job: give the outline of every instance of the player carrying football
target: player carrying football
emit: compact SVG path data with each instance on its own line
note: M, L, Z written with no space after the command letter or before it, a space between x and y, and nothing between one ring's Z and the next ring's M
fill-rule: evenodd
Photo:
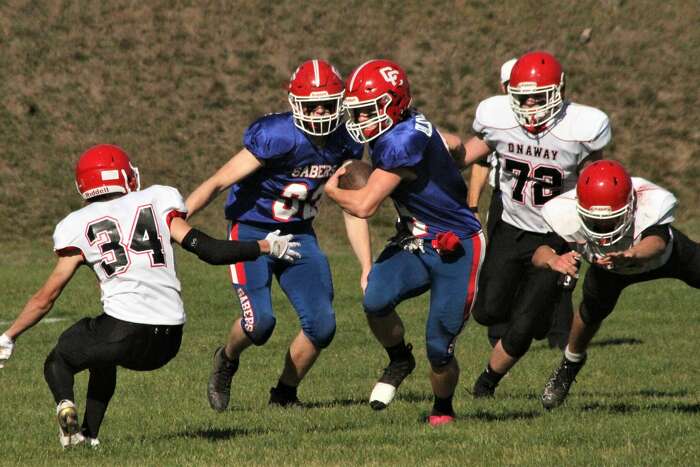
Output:
M452 422L455 416L452 401L460 370L454 355L455 341L470 313L483 253L484 239L479 222L466 205L467 188L453 161L446 140L451 141L450 148L462 148L459 138L439 132L425 116L410 107L411 99L408 78L402 68L389 60L370 60L355 69L346 82L345 105L348 111L347 129L356 141L368 143L374 169L365 186L357 190L338 189L338 176L344 173L344 168L327 182L326 191L347 213L364 218L372 216L384 199L390 196L399 213L398 232L373 265L364 297L363 306L372 332L388 354L390 362L370 395L370 404L375 411L385 408L392 400L399 385L414 370L415 363L410 344L405 344L403 323L394 309L400 302L430 290L431 295L426 328L426 345L434 402L428 421L433 426Z
M591 264L583 282L583 300L574 318L569 340L561 363L545 386L541 401L548 410L563 403L576 376L586 361L586 349L605 318L612 312L623 289L633 284L663 278L674 278L682 280L692 287L700 289L700 246L672 226L677 200L670 192L644 179L630 176L621 164L611 161L600 161L592 164L582 171L576 187L546 203L542 210L544 218L550 227L570 245L573 251L560 255L548 247L539 247L532 260L535 266L573 275L579 272L574 258L582 257Z
M465 167L495 151L501 162L500 182L503 213L490 235L484 266L479 279L479 290L474 309L474 319L487 326L508 321L508 329L493 349L487 367L474 384L473 393L475 397L492 396L498 383L508 371L528 350L533 339L543 339L550 328L553 310L562 290L557 285L558 273L535 268L531 262L532 255L539 246L557 239L543 219L540 211L544 203L575 185L579 172L586 164L602 157L602 149L610 141L611 135L608 117L600 110L564 100L564 73L556 58L545 52L530 52L519 58L511 72L507 95L497 95L482 101L477 108L473 128L477 135L466 143Z
M211 407L217 411L224 411L229 404L231 381L238 368L240 354L251 345L264 345L273 333L276 321L271 300L271 282L274 275L300 318L301 329L290 345L277 385L271 389L269 403L284 406L299 404L297 387L325 347L331 343L336 329L335 314L332 306L333 288L328 260L319 247L312 225L325 182L345 160L362 158L363 147L351 139L341 122L341 107L344 91L341 77L333 66L322 60L309 60L299 66L290 79L288 98L293 111L267 115L254 122L245 132L243 140L244 148L192 193L186 201L190 216L201 210L221 192L230 188L225 210L231 239L258 240L276 230L295 235L303 259L291 264L264 258L235 264L230 269L232 284L243 313L233 324L226 344L215 351L213 367L208 386L208 396ZM348 236L362 267L361 284L363 288L371 263L367 221L344 215Z
M57 404L60 442L63 447L85 443L95 447L101 423L116 386L117 366L139 371L150 371L160 368L177 355L180 346L185 315L176 274L171 240L210 264L227 264L266 255L291 261L298 256L290 235L280 237L276 232L259 242L236 242L214 239L187 224L184 200L175 188L156 185L139 191L139 174L124 151L115 146L102 144L89 149L80 158L76 166L75 180L78 190L86 202L86 206L70 214L57 225L53 236L58 262L44 285L33 295L12 325L0 337L0 369L11 356L16 338L47 314L80 265L86 265L93 269L100 285L103 313L95 318L83 318L65 331L45 361L44 375ZM79 425L74 395L74 375L86 369L90 371L85 412L81 429Z

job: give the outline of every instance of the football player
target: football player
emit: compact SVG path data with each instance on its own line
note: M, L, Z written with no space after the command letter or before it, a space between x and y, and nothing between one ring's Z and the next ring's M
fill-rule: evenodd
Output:
M591 264L583 282L583 300L574 318L568 344L561 362L545 386L541 401L547 410L563 403L576 376L586 361L586 349L605 318L612 312L623 289L633 284L663 278L677 278L696 288L700 288L700 246L672 226L677 200L670 192L642 178L630 177L622 165L612 161L597 161L581 172L576 188L561 195L546 203L542 210L544 218L550 227L566 241L573 250L560 255L548 247L539 247L532 259L535 266L575 276L578 272L576 259L582 257Z
M253 123L244 133L243 148L185 200L190 216L200 211L222 191L230 188L224 214L229 221L229 239L258 240L277 230L294 234L303 258L293 264L260 258L254 261L238 263L230 267L231 282L243 314L232 325L226 344L216 349L208 387L208 401L214 410L223 411L228 406L232 379L238 367L240 354L251 345L263 346L272 334L276 322L271 299L271 280L275 276L299 317L301 329L291 343L277 385L270 390L269 403L283 406L300 405L296 389L323 349L331 343L336 329L335 314L332 306L333 290L328 260L319 247L312 225L325 182L344 161L362 158L363 147L351 139L341 121L344 90L342 79L336 69L325 60L308 60L300 65L291 77L288 90L291 112L266 115ZM362 268L360 284L363 288L371 263L367 221L344 215L348 236Z
M400 302L430 290L431 294L426 329L426 344L434 402L428 421L433 426L452 422L455 416L452 401L460 370L453 352L456 339L470 313L483 253L484 239L479 222L466 205L467 188L449 152L463 149L460 139L453 135L439 132L423 114L410 107L411 97L408 79L403 69L390 60L370 60L355 69L346 82L345 106L348 112L347 129L356 141L368 144L374 169L365 186L357 190L338 189L338 177L345 169L341 169L327 182L326 191L346 212L364 218L372 216L386 197L391 198L399 213L398 232L372 266L363 303L369 325L375 337L386 350L390 361L371 393L370 404L374 410L384 409L393 399L399 385L415 368L411 345L405 343L403 323L394 309Z
M93 269L100 285L103 313L95 318L83 318L64 332L44 363L44 375L56 402L60 444L64 447L85 443L96 447L101 423L116 386L117 366L139 371L154 371L169 362L179 350L185 316L171 242L175 241L210 264L227 264L264 255L291 261L299 256L290 235L281 236L275 231L263 240L243 242L216 240L189 226L185 220L186 210L183 198L175 188L157 185L139 191L139 172L131 163L127 154L117 146L101 144L87 150L77 162L75 175L76 185L87 205L70 214L57 225L53 237L58 261L47 281L29 300L15 321L0 337L0 369L11 355L17 338L47 314L80 265L86 265ZM85 413L81 429L79 425L74 395L74 375L86 369L90 372Z
M500 160L496 152L492 152L486 159L481 159L472 165L468 187L468 203L471 210L478 213L479 200L487 181L493 189L487 218L487 232L489 236L493 234L496 224L501 218L503 207L501 196L499 180ZM551 328L546 336L550 347L558 347L563 350L570 329L573 309L572 303L571 290L564 290L556 305ZM517 61L515 57L503 63L500 70L500 89L502 94L507 94L511 71ZM488 326L488 337L490 345L494 347L509 327L507 321Z
M545 202L575 185L579 170L589 163L602 157L602 150L611 138L609 119L601 110L564 100L564 74L560 63L549 53L537 51L528 53L520 57L511 70L508 94L490 97L479 104L473 125L476 135L465 144L466 154L463 162L465 167L495 151L501 163L499 182L504 211L490 234L485 263L479 279L479 290L474 309L474 319L487 326L508 321L508 328L494 348L487 367L474 384L473 393L475 397L492 396L498 383L508 371L528 350L533 339L543 339L550 328L553 311L562 291L557 284L559 274L553 271L534 268L531 262L532 255L539 246L556 240L556 236L543 219L540 211Z

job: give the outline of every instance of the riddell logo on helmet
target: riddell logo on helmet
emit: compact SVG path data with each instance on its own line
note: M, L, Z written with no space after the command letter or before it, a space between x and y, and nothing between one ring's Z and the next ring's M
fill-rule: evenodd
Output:
M99 187L85 192L84 193L83 195L87 198L98 196L104 194L110 193L110 187L104 186L103 187Z
M378 70L387 83L388 82L395 86L403 84L403 80L397 83L397 79L400 72L390 67L384 67Z

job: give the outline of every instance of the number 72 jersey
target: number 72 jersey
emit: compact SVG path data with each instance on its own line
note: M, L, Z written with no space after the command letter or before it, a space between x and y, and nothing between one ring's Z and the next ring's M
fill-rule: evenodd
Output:
M180 294L180 283L176 275L169 225L173 217L184 217L187 211L181 195L175 188L155 185L143 190L135 192L107 201L95 201L70 214L57 225L54 234L54 248L59 256L70 250L81 252L86 262L94 271L99 281L104 312L114 318L135 323L161 325L175 325L184 323L185 316Z
M498 154L501 168L499 180L504 208L501 220L526 231L543 233L551 231L541 214L541 208L547 201L575 187L578 176L577 172L579 164L592 152L600 150L608 144L611 138L610 124L606 114L595 108L569 102L565 103L560 115L549 128L537 134L530 134L518 124L510 107L509 96L493 96L480 102L472 128Z

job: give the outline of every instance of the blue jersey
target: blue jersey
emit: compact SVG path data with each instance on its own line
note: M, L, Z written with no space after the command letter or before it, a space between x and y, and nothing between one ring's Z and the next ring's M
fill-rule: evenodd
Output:
M243 145L263 163L262 167L231 187L225 207L226 218L234 222L264 223L268 224L302 222L310 222L318 212L316 204L322 193L322 187L339 166L347 159L361 159L364 146L353 141L343 125L329 135L323 148L316 147L305 134L294 125L291 112L267 115L254 122L244 133Z
M481 225L466 205L467 193L466 185L442 138L430 122L421 114L414 111L410 116L397 124L389 131L379 137L370 149L373 166L388 171L400 168L411 168L417 177L414 181L404 181L392 192L391 196L402 218L407 218L413 235L430 239L442 232L452 231L461 238L468 238L481 231Z

